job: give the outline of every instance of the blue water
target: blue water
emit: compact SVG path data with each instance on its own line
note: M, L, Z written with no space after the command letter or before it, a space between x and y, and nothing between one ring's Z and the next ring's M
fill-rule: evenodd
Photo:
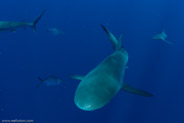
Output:
M184 39L183 35L184 23L184 2L181 0L144 0L140 1L136 0L83 0L79 1L73 0L62 1L58 0L29 0L21 0L17 1L13 0L1 0L0 9L0 20L19 21L24 20L29 22L33 20L46 8L46 12L37 25L37 33L33 32L31 28L17 30L13 33L8 31L0 32L0 120L11 120L15 119L32 120L36 123L133 123L184 123L184 76L184 54ZM128 70L126 68L125 82L135 87L143 89L155 95L150 98L143 97L131 94L121 91L104 107L98 110L91 112L83 111L76 107L73 100L75 91L80 81L71 79L69 76L73 74L81 75L85 75L109 55L114 51L104 31L101 29L100 24L105 25L116 37L123 33L123 39L122 43L129 54ZM39 83L38 76L45 77L52 75L60 77L64 83L54 87L41 86L39 89L35 87ZM169 40L174 45L170 45L162 41L156 40L152 40L152 36L162 31L164 28ZM54 36L47 30L52 27L57 27L63 31L64 35Z

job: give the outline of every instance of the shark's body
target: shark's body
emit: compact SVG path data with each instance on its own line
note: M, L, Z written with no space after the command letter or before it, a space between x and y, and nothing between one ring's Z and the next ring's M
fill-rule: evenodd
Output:
M168 35L164 32L166 31L162 31L162 32L153 36L153 39L157 40L161 40L169 44L173 44L172 43L166 40L167 36Z
M17 28L21 28L32 27L35 32L36 30L36 25L44 13L46 11L44 11L39 15L41 16L39 16L32 22L26 22L22 21L18 22L14 21L0 21L0 31L11 30L9 31L14 32Z
M112 33L103 26L102 27L107 34L110 40L115 51L103 61L95 68L89 72L86 76L83 77L79 76L73 76L73 78L81 80L81 81L75 93L74 101L77 106L78 107L83 110L88 111L92 111L100 108L107 104L117 93L120 89L122 89L132 93L137 94L144 96L152 96L152 95L144 91L136 89L127 85L124 82L123 84L124 74L127 67L128 58L128 54L126 50L125 49L121 47L121 38L118 40L114 37Z

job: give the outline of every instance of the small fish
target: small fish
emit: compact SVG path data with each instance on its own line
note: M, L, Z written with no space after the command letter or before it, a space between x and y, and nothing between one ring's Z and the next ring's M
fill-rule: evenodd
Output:
M154 35L152 39L159 40L161 40L169 44L173 44L173 43L166 40L167 36L167 35L164 30L162 32L156 35Z
M48 77L44 79L43 79L40 77L37 78L41 81L40 82L37 86L38 89L42 83L48 86L54 86L58 85L63 81L58 77L54 76L50 76Z
M54 35L63 35L64 33L64 32L56 28L49 28L48 30Z

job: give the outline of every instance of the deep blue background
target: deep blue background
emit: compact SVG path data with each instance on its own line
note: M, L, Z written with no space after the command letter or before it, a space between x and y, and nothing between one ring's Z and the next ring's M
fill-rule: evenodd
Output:
M1 0L0 9L0 20L32 21L40 14L43 9L47 10L45 14L41 19L37 26L38 32L34 33L29 27L27 30L19 29L15 33L7 32L0 32L0 120L13 119L32 119L36 123L127 123L184 123L184 70L184 39L183 35L184 23L184 4L183 0L121 0L82 0L78 1L74 0L46 0ZM112 47L108 40L106 35L99 25L104 24L116 37L123 33L123 46L127 49L129 56L128 68L125 75L125 82L138 88L141 88L154 94L153 98L147 98L120 91L117 95L111 102L101 109L91 112L82 111L76 107L73 100L75 91L79 82L70 78L69 75L74 74L85 75L105 58L113 52ZM54 87L49 87L43 86L37 89L36 86L39 82L37 76L46 77L49 75L55 75L61 77L63 81L61 85ZM167 43L157 40L152 40L152 36L163 30L165 29L169 41L174 43L174 45L168 45ZM54 36L46 29L56 27L64 31L64 35Z

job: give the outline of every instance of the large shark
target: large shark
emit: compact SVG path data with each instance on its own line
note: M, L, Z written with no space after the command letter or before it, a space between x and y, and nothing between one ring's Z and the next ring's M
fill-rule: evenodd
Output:
M126 50L121 46L121 35L118 41L115 36L107 29L102 25L101 25L104 30L107 34L109 39L111 42L114 49L114 52L103 61L96 67L92 70L85 76L74 75L71 77L75 79L82 80L81 81L75 93L74 101L77 107L83 110L88 111L93 111L103 107L104 106L118 93L121 89L131 93L148 97L152 96L153 95L149 93L139 89L137 89L128 85L124 83L123 78L124 80L124 74L127 67L128 58L128 54Z
M28 27L28 26L33 28L34 31L36 31L36 25L45 12L45 10L43 11L42 12L33 22L28 22L22 21L18 22L14 21L0 21L0 31L10 30L11 32L15 32L15 29L23 27L21 28L25 28Z
M153 39L157 40L161 40L169 44L173 44L173 43L166 40L167 36L167 35L164 30L162 32L153 36Z

